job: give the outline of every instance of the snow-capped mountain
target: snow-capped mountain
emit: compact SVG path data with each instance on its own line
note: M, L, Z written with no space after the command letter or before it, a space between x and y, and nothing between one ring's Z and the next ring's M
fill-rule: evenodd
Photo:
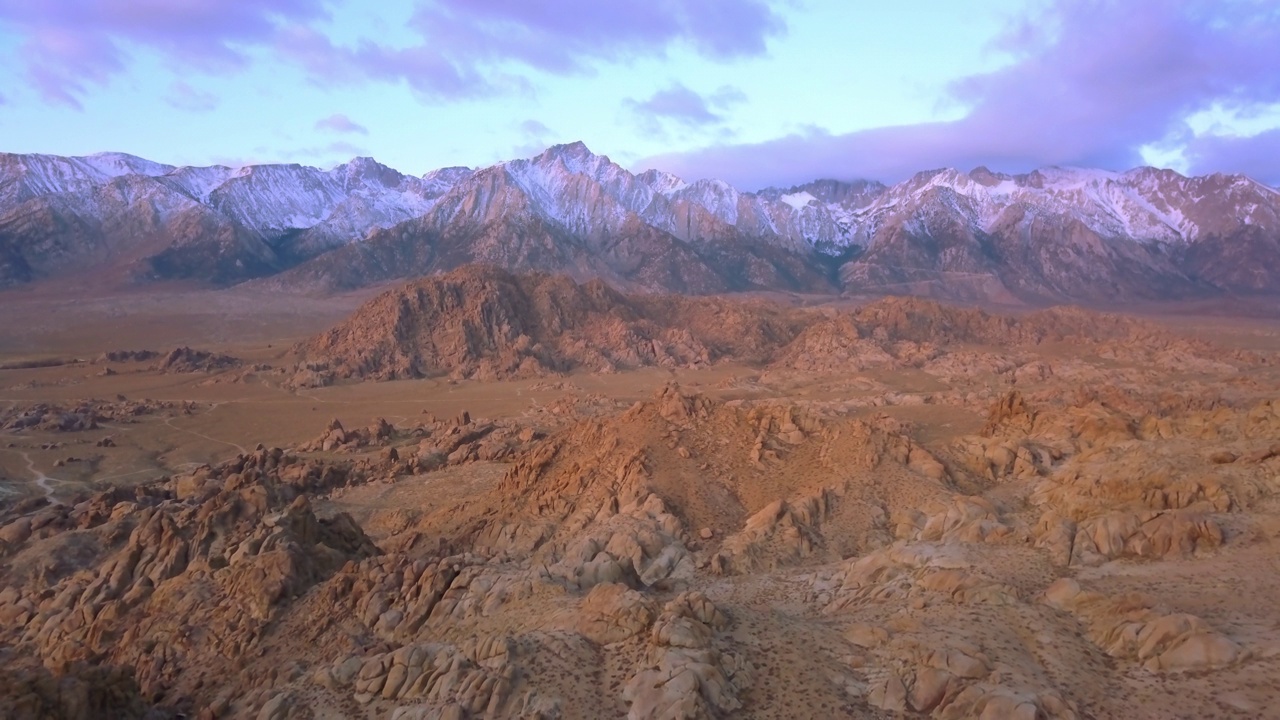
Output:
M471 261L600 277L638 289L713 292L741 289L922 293L956 297L1044 299L1104 299L1180 297L1226 292L1273 292L1280 288L1280 192L1242 176L1188 178L1171 171L1142 168L1122 173L1050 167L1022 175L946 169L922 173L891 187L872 181L823 181L746 193L714 178L688 181L656 169L634 174L578 142L482 169L446 168L415 178L363 157L327 171L296 165L176 167L116 153L70 158L45 155L0 155L0 286L92 270L117 270L122 282L148 278L187 278L225 284L283 272L276 284L345 288L443 270Z
M651 170L636 176L580 143L552 147L534 158L506 162L500 166L549 219L555 220L573 232L588 234L606 229L613 233L630 215L685 242L697 243L741 237L764 240L798 252L811 250L814 245L847 237L850 228L839 223L837 209L822 203L804 209L761 194L743 193L720 180L704 179L689 183L666 173Z
M450 268L468 262L486 262L510 268L561 271L584 277L600 276L635 289L706 293L753 287L828 292L835 289L812 244L823 236L804 237L796 220L802 213L784 203L745 193L717 181L683 182L654 173L634 175L604 156L594 155L581 143L552 147L537 157L501 163L460 178L425 216L371 234L365 241L316 259L281 278L284 284L305 277L304 283L344 288ZM842 232L829 217L825 233L831 237Z
M1217 175L1201 178L1186 178L1170 170L1141 168L1122 173L1072 168L1047 168L1023 175L1006 175L979 168L967 174L950 169L924 173L886 191L853 213L852 220L859 230L857 241L866 245L880 227L936 190L954 195L957 211L963 212L974 226L990 233L997 226L1011 206L1079 221L1099 236L1153 243L1194 242L1204 237L1245 223L1272 222L1265 208L1273 208L1276 191L1246 177Z
M162 165L122 153L101 153L84 157L66 157L39 154L17 155L0 153L0 207L7 208L32 198L53 194L84 192L118 177L128 175L162 175L176 169L171 166Z
M845 287L869 291L898 289L954 295L1012 294L1023 297L1102 299L1183 296L1223 290L1265 292L1280 288L1280 193L1243 176L1216 175L1188 179L1173 171L1142 168L1123 173L1053 167L1014 177L980 168L967 174L948 169L920 174L885 191L847 218L856 230L850 241L866 250L840 271Z
M0 154L0 286L93 269L124 270L129 279L185 277L225 284L275 272L343 244L363 238L370 231L425 214L461 174L444 172L441 177L410 177L364 157L327 171L296 165L262 165L243 167L173 167L122 154L109 153L85 157Z

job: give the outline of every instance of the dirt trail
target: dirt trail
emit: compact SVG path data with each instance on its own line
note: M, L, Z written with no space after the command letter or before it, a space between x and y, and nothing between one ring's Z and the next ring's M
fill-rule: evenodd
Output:
M34 476L36 485L43 491L46 499L53 504L58 505L64 504L54 496L54 489L50 483L60 481L55 478L49 477L35 467L35 461L25 452L19 451L18 454L22 456L26 463L29 471Z
M249 452L246 448L236 443L212 437L189 429L177 427L173 423L174 417L164 419L163 424L174 430L207 440L216 443L236 448L242 454L248 454Z

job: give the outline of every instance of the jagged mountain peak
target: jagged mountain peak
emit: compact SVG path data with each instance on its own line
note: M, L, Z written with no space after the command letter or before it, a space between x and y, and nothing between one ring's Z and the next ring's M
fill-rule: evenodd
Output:
M597 271L657 290L679 276L672 288L768 287L785 275L784 287L812 286L811 272L833 276L837 263L846 289L906 288L915 293L931 283L951 294L957 278L985 277L1016 295L1041 293L1074 299L1101 286L1122 295L1134 286L1156 295L1162 282L1170 287L1275 289L1272 267L1280 267L1280 192L1241 175L1183 176L1171 170L1139 167L1122 173L1073 167L1046 167L1022 174L943 168L922 172L892 188L871 180L818 180L798 186L746 192L713 177L690 182L655 168L635 174L578 141L482 169L450 167L410 177L370 157L356 157L327 171L295 163L177 168L119 152L76 157L0 154L0 261L17 263L7 276L28 279L54 273L59 265L36 256L106 258L107 249L170 242L186 254L151 275L179 272L199 278L215 256L222 281L278 271L344 245L370 241L401 243L378 271L396 273L402 257L431 258L429 268L455 262L406 245L450 234L450 258L475 257L520 269L520 261L548 270ZM676 257L702 275L700 280L671 266Z
M884 184L873 180L859 179L848 181L827 178L785 188L769 187L758 192L760 196L785 202L794 206L799 203L802 207L807 207L815 203L834 205L847 210L855 210L864 207L888 189Z
M1062 166L1047 166L1033 171L1020 179L1021 183L1038 188L1042 188L1050 186L1072 186L1099 185L1117 181L1122 177L1119 173L1097 169Z
M406 176L398 171L377 161L371 157L355 157L347 163L335 167L332 172L343 176L349 186L358 186L363 183L372 182L387 188L395 187L404 182Z
M429 181L438 179L445 180L460 180L470 176L475 173L475 169L464 166L451 166L433 170L424 174L421 179Z
M597 157L588 147L585 142L580 140L568 143L558 144L549 147L541 154L544 156L566 158L570 157L575 158L590 158Z
M636 179L648 186L656 192L663 195L669 195L687 186L686 181L671 173L656 169L650 169L636 175Z
M573 174L598 176L602 173L626 173L627 171L613 162L608 156L594 154L582 140L571 143L551 146L537 156L527 160L516 160L506 164L517 166L526 164L549 169L560 167Z
M1010 175L993 171L985 166L979 166L968 173L969 177L983 186L990 187L997 185L1002 182L1008 181L1014 178Z

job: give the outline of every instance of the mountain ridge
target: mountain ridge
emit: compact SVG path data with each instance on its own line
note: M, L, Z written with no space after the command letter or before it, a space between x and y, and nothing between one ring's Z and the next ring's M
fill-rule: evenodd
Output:
M817 180L797 186L745 192L712 178L688 181L657 169L633 173L578 141L484 168L442 168L418 177L359 156L328 171L295 164L176 167L117 152L78 157L0 154L0 289L101 268L115 268L126 283L185 278L224 286L263 277L275 287L332 291L428 274L479 261L517 270L559 271L585 280L595 276L634 291L704 293L743 290L916 294L960 299L1073 300L1176 299L1235 293L1274 293L1280 283L1280 228L1280 191L1241 175L1184 176L1172 170L1137 168L1124 172L1052 167L1021 174L943 169L920 172L903 182Z

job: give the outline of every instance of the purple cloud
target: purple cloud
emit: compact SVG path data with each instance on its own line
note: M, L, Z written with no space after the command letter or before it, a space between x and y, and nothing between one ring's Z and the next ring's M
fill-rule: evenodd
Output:
M297 147L271 148L262 145L254 148L254 160L247 162L241 158L223 163L232 166L240 166L253 164L295 163L328 168L347 162L353 158L368 155L368 149L346 141L339 140L330 143Z
M367 128L355 122L344 114L337 113L320 120L314 125L317 130L324 130L342 134L358 134L367 136L369 132Z
M124 68L129 48L147 48L189 67L212 72L245 65L244 47L271 41L281 23L307 22L326 16L324 0L85 0L0 0L0 24L15 29L23 39L20 50L29 79L46 100L78 107L89 85L104 85Z
M165 99L168 104L176 108L193 112L207 112L216 108L219 102L217 97L211 93L199 91L186 82L181 80L173 83L170 87L168 95Z
M552 144L551 139L555 134L553 130L537 119L530 118L520 123L518 127L522 140L514 146L511 152L512 157L529 157L540 153Z
M785 31L783 20L765 0L658 0L618 3L583 0L436 0L420 4L411 22L424 36L445 47L445 54L459 61L515 60L533 68L554 72L588 70L590 62L664 53L672 45L683 45L708 58L725 59L763 54L767 39Z
M542 137L550 134L551 130L543 123L535 119L527 119L520 124L520 129L524 135L532 137Z
M662 120L669 120L690 127L696 127L719 124L725 119L717 110L744 99L742 93L732 88L723 88L709 99L677 82L642 101L633 99L625 101L624 105L636 114L642 121L651 123Z
M768 0L658 0L618 3L589 0L426 0L418 5L408 25L423 39L421 44L405 47L389 47L366 39L349 46L335 45L328 37L304 26L293 25L279 35L276 48L285 56L305 66L316 81L325 84L351 83L366 79L405 82L417 92L427 97L459 98L529 90L529 80L510 66L556 74L589 73L599 62L619 62L642 56L664 56L670 48L686 47L707 58L722 60L765 53L767 40L785 33L785 24Z
M336 141L326 146L322 152L339 155L347 159L354 157L367 155L368 151L363 147L344 141Z
M1190 173L1205 174L1222 170L1243 173L1275 187L1280 187L1280 127L1253 136L1207 135L1192 138L1187 144L1184 153L1188 161Z
M494 93L502 79L484 76L474 68L456 63L442 52L442 48L430 43L407 48L389 48L364 39L354 47L338 46L322 33L303 26L293 26L282 31L276 39L276 49L283 56L303 66L317 83L324 85L358 84L368 80L395 82L403 81L423 96L452 98L477 97Z
M457 98L529 90L529 80L520 72L530 70L561 74L590 72L597 63L622 61L639 56L664 56L670 48L683 47L710 58L723 60L764 53L767 41L786 31L782 16L771 7L772 0L653 0L641 3L604 3L593 0L421 0L413 11L409 27L421 37L419 44L392 47L367 38L339 45L313 25L328 16L327 0L0 0L0 27L8 27L22 38L21 53L29 79L47 101L76 106L91 86L103 86L125 69L132 51L143 48L204 72L221 72L245 67L251 49L269 46L283 58L301 64L318 84L346 84L372 80L406 83L419 94L430 97Z
M719 145L692 152L648 158L637 167L659 167L690 177L716 176L746 187L800 182L818 177L901 179L918 170L949 166L967 169L981 164L1015 172L1053 164L1125 169L1141 163L1141 147L1187 134L1186 117L1216 104L1229 108L1246 109L1280 101L1280 18L1274 5L1246 0L1171 2L1163 0L1056 0L1039 14L1026 17L999 39L999 49L1013 54L1016 61L994 72L962 79L949 88L949 96L969 109L960 120L872 129L837 136L819 129L753 145ZM1228 160L1237 143L1222 141L1195 150L1205 159Z
M84 109L79 99L86 91L88 83L103 85L113 76L124 69L124 56L113 42L101 38L53 27L40 29L27 36L20 49L22 56L26 58L26 72L31 83L47 102L63 104L78 110Z

